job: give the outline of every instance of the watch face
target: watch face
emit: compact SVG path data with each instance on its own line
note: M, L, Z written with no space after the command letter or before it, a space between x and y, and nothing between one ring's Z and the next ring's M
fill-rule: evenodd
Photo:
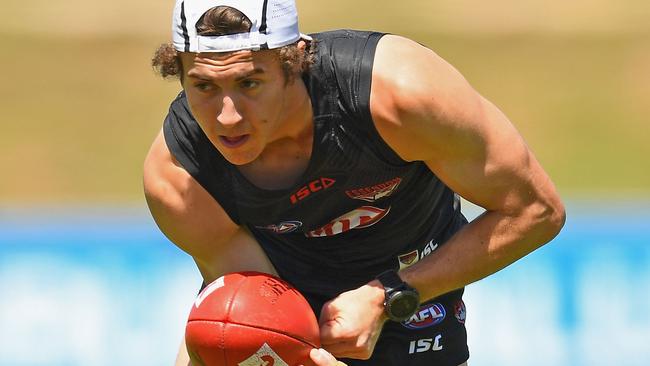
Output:
M394 320L408 320L418 308L419 304L419 297L417 293L412 291L398 291L392 294L392 295L387 303L387 309L390 317Z

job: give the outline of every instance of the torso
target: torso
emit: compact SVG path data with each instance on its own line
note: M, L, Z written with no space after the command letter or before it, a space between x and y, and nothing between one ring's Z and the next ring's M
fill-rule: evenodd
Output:
M406 266L431 253L464 223L455 195L421 162L405 162L383 142L373 125L368 106L370 68L374 47L380 36L347 32L322 34L320 46L320 60L303 79L311 98L314 113L312 138L295 144L293 154L275 155L265 164L239 169L223 159L193 122L182 95L173 104L165 126L165 136L171 151L188 171L219 203L235 222L249 229L280 274L313 300L314 309L319 309L319 304L341 292L361 285L385 269ZM305 141L313 142L313 150L306 152ZM189 150L194 156L185 156Z
M304 78L314 111L312 136L281 147L282 153L268 155L263 164L239 168L228 163L202 134L188 109L183 94L173 102L163 130L169 148L192 181L202 194L190 199L183 197L183 203L199 205L184 212L190 234L187 251L193 256L207 281L232 270L254 269L276 273L296 286L307 298L318 317L322 304L340 293L364 284L386 269L401 269L414 264L442 247L466 222L461 214L457 197L431 170L449 179L434 163L445 156L427 148L430 157L418 155L423 146L416 143L418 132L392 134L392 122L406 119L390 119L392 113L370 113L370 78L375 46L380 35L350 31L338 31L314 36L320 43L319 63ZM426 301L418 314L423 318L412 323L386 323L371 360L344 360L350 365L402 365L429 364L456 366L468 357L465 328L465 311L461 288ZM423 139L436 136L437 146L448 147L447 134L433 129ZM408 273L441 264L432 256ZM402 75L379 61L373 66L396 75ZM383 98L374 98L373 103L389 107ZM455 261L448 261L441 269L453 268ZM463 165L452 159L450 166ZM404 99L412 100L412 94L405 94ZM443 248L448 253L458 247ZM420 115L410 121L421 122ZM410 79L409 85L417 84L417 80ZM402 88L383 88L394 91Z

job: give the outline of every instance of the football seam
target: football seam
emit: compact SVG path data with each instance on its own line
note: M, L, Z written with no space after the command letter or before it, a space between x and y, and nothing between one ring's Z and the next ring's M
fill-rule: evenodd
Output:
M226 317L230 323L232 307L234 306L234 300L241 289L245 283L248 279L248 277L244 277L238 279L237 287L235 288L227 302ZM222 329L222 335L221 348L225 350L225 326ZM227 364L227 355L224 351L224 359Z
M197 322L195 321L203 322L207 322L231 324L255 328L281 334L294 339L314 348L320 348L315 345L309 342L286 332L280 331L281 330L266 327L236 322L228 320L227 322L219 320L207 319L192 319L191 322Z

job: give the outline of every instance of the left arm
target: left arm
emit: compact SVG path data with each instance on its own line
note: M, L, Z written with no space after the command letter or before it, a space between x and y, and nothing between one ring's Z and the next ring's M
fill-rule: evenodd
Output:
M395 36L385 36L378 45L374 64L370 105L374 122L382 138L406 161L423 161L446 185L466 199L486 209L485 213L464 227L436 252L401 272L400 277L418 289L423 299L429 299L466 285L494 273L519 259L555 237L563 225L565 218L564 208L552 183L512 124L500 110L476 92L456 70L433 52L409 40ZM383 287L375 280L360 288L344 293L327 304L322 318L322 342L334 355L361 358L370 357L383 322ZM353 308L359 304L360 299L366 299L362 307L373 309L362 316L353 313ZM354 317L360 317L359 321L350 321Z
M486 209L485 213L457 233L433 256L401 272L402 278L418 289L425 300L466 285L496 272L524 256L555 237L563 225L565 218L564 208L552 182L507 117L495 106L477 93L453 67L429 50L403 38L388 36L385 46L377 50L371 105L374 121L381 135L400 156L408 161L421 160L450 188L469 201ZM396 58L396 54L413 61L407 64Z

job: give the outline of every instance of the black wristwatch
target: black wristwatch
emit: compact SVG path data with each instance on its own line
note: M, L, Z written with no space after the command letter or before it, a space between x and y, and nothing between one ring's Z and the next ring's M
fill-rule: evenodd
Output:
M383 285L385 292L384 311L388 318L394 321L401 322L405 321L411 318L414 313L418 310L420 303L420 297L418 291L401 279L395 270L388 270L375 277Z

